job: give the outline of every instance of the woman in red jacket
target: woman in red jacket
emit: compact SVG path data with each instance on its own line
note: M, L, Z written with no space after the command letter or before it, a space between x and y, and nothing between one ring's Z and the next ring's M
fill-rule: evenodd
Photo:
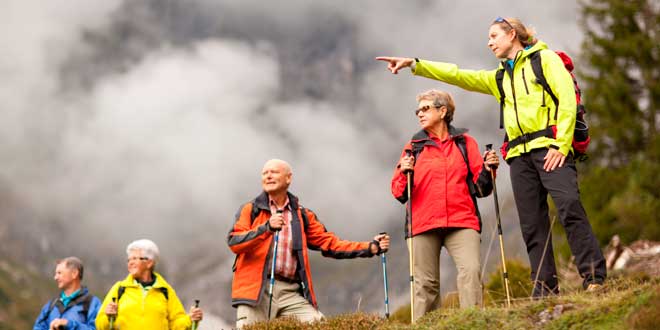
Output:
M413 171L412 202L412 223L415 296L413 321L440 306L439 264L440 250L444 246L458 267L457 283L461 307L480 306L482 302L482 294L480 274L480 256L479 251L481 224L475 198L487 196L493 190L489 166L496 166L500 163L494 151L485 152L482 159L476 141L463 129L457 129L450 125L454 112L454 103L450 94L442 91L432 90L417 95L418 108L415 112L422 130L415 134L412 139L405 147L392 179L392 194L402 203L407 202L407 171Z

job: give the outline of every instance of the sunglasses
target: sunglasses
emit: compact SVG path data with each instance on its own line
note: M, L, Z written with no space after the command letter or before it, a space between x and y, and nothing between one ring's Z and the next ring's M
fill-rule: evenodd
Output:
M501 17L497 17L494 21L494 23L504 23L510 27L511 29L515 30L515 29L505 18Z
M414 112L416 116L421 112L425 113L427 111L432 108L436 108L437 109L442 107L444 105L436 106L426 105L414 110Z
M128 259L127 257L127 262L136 261L146 261L150 259L146 257L129 257Z

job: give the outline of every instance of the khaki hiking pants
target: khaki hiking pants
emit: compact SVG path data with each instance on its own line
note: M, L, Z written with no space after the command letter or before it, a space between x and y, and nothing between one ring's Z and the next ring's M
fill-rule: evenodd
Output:
M275 280L273 291L273 297L271 311L271 319L278 317L293 316L304 322L310 322L321 319L325 316L310 304L299 292L301 287L299 283L292 283L283 281ZM237 309L237 319L236 326L239 330L246 325L256 322L262 321L266 321L268 316L269 298L268 291L269 287L268 283L265 287L258 305L253 307L248 305L239 305Z
M475 230L462 228L450 229L445 228L428 231L413 237L414 266L414 283L415 287L414 300L414 313L413 320L416 320L428 312L439 308L441 304L440 287L440 257L441 247L445 247L456 265L458 273L457 278L457 285L460 303L460 307L464 308L482 305L482 285L480 275L480 234Z

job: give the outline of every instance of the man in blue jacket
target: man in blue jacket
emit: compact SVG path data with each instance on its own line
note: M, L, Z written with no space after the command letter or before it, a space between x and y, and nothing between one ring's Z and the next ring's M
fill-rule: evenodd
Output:
M83 277L83 265L80 259L76 257L67 257L56 262L56 268L54 278L61 292L59 296L46 303L42 309L32 330L96 330L95 323L96 316L101 305L100 300L89 293L86 287L81 286L81 282Z

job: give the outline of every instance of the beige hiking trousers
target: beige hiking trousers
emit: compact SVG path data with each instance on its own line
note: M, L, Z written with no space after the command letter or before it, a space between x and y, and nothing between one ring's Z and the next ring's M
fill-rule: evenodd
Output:
M464 308L482 305L482 285L480 275L480 235L476 230L463 228L451 229L445 229L439 230L433 230L413 236L414 268L414 282L415 286L414 303L414 313L413 320L416 320L428 312L439 308L441 304L440 287L440 252L444 245L457 267L457 285L460 303L460 307Z
M293 316L304 322L310 322L324 318L323 314L315 308L301 295L299 291L301 287L299 283L293 283L276 280L273 290L273 297L271 311L271 319L278 317ZM248 305L239 305L237 309L237 319L236 326L239 330L246 325L256 322L262 321L266 321L268 317L269 297L268 290L270 285L266 285L258 305L253 307Z

